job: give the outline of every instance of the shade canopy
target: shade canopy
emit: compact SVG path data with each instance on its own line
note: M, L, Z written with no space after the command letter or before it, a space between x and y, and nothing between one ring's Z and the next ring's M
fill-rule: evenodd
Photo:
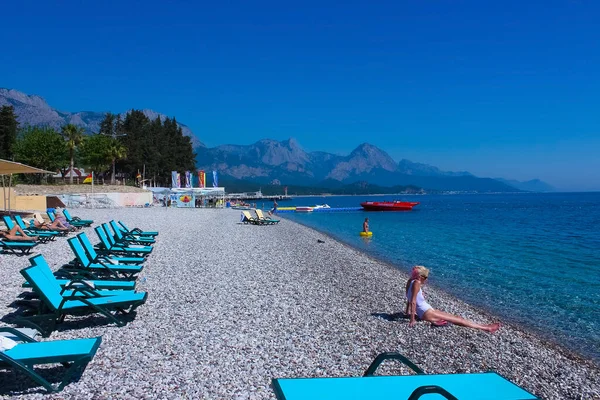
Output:
M21 173L29 174L34 173L45 173L54 174L55 172L40 169L23 164L16 162L0 159L0 175L7 175Z

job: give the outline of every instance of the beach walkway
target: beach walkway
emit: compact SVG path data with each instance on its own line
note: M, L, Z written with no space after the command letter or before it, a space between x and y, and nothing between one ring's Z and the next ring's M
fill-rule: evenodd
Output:
M407 320L389 321L372 314L392 314L402 310L405 274L315 231L284 219L276 226L239 225L239 212L227 209L157 209L72 210L73 214L100 222L121 218L128 226L160 231L155 248L138 280L137 290L149 292L147 303L138 309L136 318L124 328L103 324L103 318L84 318L81 322L64 324L50 339L82 338L103 335L102 345L80 380L56 395L42 395L38 386L15 398L100 398L273 399L271 377L360 376L376 355L385 351L399 351L429 373L477 372L492 369L539 396L547 399L600 398L600 371L597 365L577 360L561 350L530 334L506 325L493 335L457 327L431 328L426 322L409 329ZM0 255L0 316L14 311L9 305L23 291L20 270L29 264L27 258ZM435 289L426 287L428 301L435 307L483 322L491 322L491 318ZM54 243L37 247L54 269L73 258L66 242L62 237ZM0 370L0 398L9 397L12 389L23 388L22 377ZM408 373L403 369L391 364L381 373ZM93 229L85 228L87 235L97 242Z

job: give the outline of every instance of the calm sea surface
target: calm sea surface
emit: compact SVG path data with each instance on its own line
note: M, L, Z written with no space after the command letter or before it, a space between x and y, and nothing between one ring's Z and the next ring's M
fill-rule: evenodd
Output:
M353 196L305 197L280 202L279 206L328 204L332 207L353 207L365 200L395 200L420 201L420 205L410 212L353 212L287 213L282 216L327 233L338 239L397 266L407 273L412 265L423 264L432 270L431 283L474 305L490 311L505 321L516 322L584 355L600 362L600 193L560 193L553 194L437 195L411 196ZM374 235L371 239L362 238L358 234L367 215Z

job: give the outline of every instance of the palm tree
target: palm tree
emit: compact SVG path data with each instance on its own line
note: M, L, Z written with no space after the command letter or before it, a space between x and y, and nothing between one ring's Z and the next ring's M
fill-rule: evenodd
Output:
M69 152L70 160L70 184L73 184L73 179L74 157L76 148L83 142L84 129L76 126L72 124L69 124L62 127L62 135L66 142L67 148Z
M109 147L108 152L109 155L112 159L112 165L111 184L114 185L115 183L115 165L117 160L125 159L126 155L126 148L117 140L113 138Z

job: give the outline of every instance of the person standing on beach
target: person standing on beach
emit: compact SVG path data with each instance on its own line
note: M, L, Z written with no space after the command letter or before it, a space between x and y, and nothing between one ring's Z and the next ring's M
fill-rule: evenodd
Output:
M273 210L272 208L271 213L275 213L277 211L278 203L277 204L276 199L274 199L273 202Z
M410 318L409 326L412 327L416 324L416 314L421 320L428 321L435 325L444 325L448 322L461 326L485 331L491 333L496 332L500 327L500 323L496 323L484 325L470 321L458 316L434 309L426 302L421 288L428 278L429 270L423 266L414 266L411 277L407 282L406 287L406 296L407 302L406 311Z
M366 218L365 219L363 223L363 232L368 233L369 231L369 221L368 217Z

